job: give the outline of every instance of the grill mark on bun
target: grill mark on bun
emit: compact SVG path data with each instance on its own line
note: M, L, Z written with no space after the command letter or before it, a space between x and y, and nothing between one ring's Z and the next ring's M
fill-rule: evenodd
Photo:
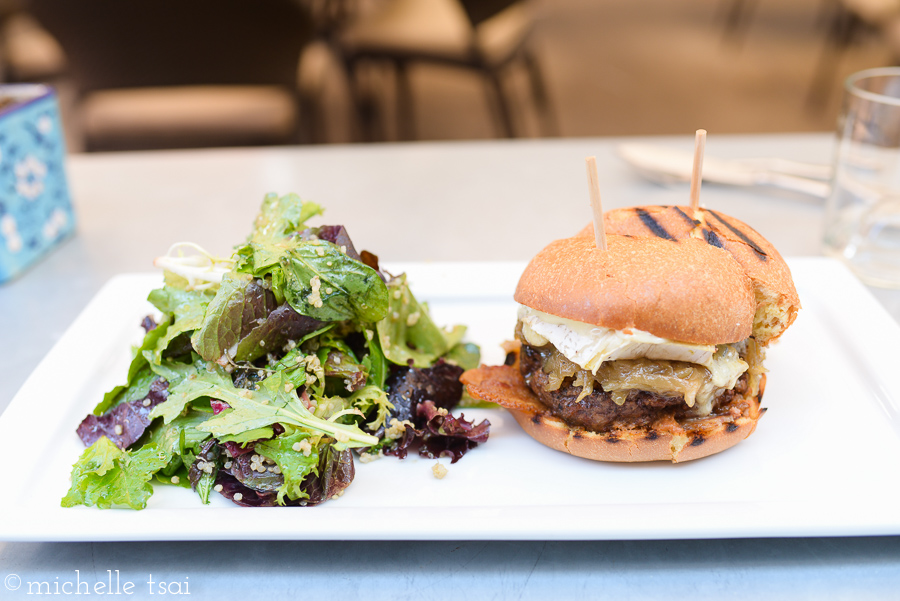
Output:
M706 211L711 214L727 228L753 249L761 261L768 261L768 254L757 244L744 233L735 227L719 214L711 210Z
M704 228L702 231L705 239L707 243L715 247L719 248L724 249L724 244L715 232L709 229Z
M671 241L676 241L676 239L670 235L660 223L655 220L649 212L641 208L636 208L635 210L642 223L656 236L663 239Z
M614 435L610 435L605 439L607 443L611 443L613 444L621 442L619 438Z
M699 221L687 215L680 207L676 206L674 208L677 214L679 214L688 224L692 226L696 226L700 225L700 221Z
M697 435L693 440L692 439L691 446L698 446L702 445L705 441L705 437Z
M645 437L646 439L651 441L656 440L659 438L658 432L650 430L648 433Z
M726 427L726 431L730 433L735 431L738 430L739 426L737 424L733 423L729 423Z
M543 418L542 414L538 413L539 414L534 414L531 419L532 422L536 424L540 424L544 421Z

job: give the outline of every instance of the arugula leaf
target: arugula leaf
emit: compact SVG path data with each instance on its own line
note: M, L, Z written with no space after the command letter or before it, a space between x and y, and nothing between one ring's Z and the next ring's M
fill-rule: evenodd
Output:
M211 418L196 428L216 437L232 436L281 423L302 427L331 435L337 439L336 445L342 449L374 445L378 440L355 427L320 418L312 413L299 401L292 383L283 372L277 372L261 382L258 390L238 389L234 387L228 374L216 365L213 371L201 368L170 390L167 401L156 406L150 414L150 418L163 417L166 424L179 416L189 402L205 397L218 399L228 404L231 408Z
M143 509L153 490L149 482L154 473L166 466L169 461L169 456L154 444L148 444L135 452L122 451L104 436L86 450L73 467L71 488L61 502L62 507L71 507L77 505L95 506L102 508L109 508L115 506L128 506L134 509Z
M164 423L168 424L181 415L189 403L202 397L210 397L229 402L222 394L235 395L238 391L234 388L230 376L216 364L214 371L208 371L203 363L197 363L190 367L191 373L175 386L170 386L167 400L156 406L150 414L151 419L163 417Z
M385 357L393 363L406 366L411 359L415 367L428 367L439 357L443 355L460 342L466 330L465 326L457 325L449 332L436 326L430 316L426 305L418 303L409 288L405 274L391 280L388 285L389 297L388 315L376 324L380 345Z
M302 488L304 480L311 472L318 474L319 453L318 446L321 436L314 436L302 430L297 430L290 434L286 433L274 439L255 444L254 451L274 461L279 468L284 479L284 484L278 489L277 502L282 505L285 494L292 501L310 496ZM295 451L295 445L302 446L304 440L308 446L305 451Z
M284 386L287 382L282 373L278 372L264 380L257 391L244 390L231 392L222 390L216 391L216 397L228 403L232 407L209 420L198 428L210 432L216 437L239 434L245 431L281 423L307 428L333 436L337 441L334 445L340 449L369 446L377 442L376 438L364 433L355 426L336 423L334 420L337 415L328 420L317 417L300 402L292 386Z

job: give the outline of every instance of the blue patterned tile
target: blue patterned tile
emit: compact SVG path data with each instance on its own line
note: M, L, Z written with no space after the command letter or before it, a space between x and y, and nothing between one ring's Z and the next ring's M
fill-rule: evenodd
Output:
M0 223L0 282L6 281L22 271L74 231L75 219L64 170L65 146L56 96L50 87L33 85L0 86L0 98L13 97L22 101L0 109Z

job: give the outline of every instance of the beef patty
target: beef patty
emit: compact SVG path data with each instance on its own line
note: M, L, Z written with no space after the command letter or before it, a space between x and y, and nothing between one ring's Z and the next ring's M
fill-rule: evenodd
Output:
M557 391L544 390L550 376L543 371L543 358L540 350L523 343L519 355L521 373L529 387L551 413L571 425L597 432L602 432L614 429L632 429L648 427L662 417L670 416L679 421L693 417L693 409L687 406L682 397L669 397L650 392L636 390L630 391L625 402L621 406L613 402L611 394L600 389L599 383L595 383L594 391L580 400L576 400L583 389L573 386L573 378L567 377ZM723 391L713 401L712 415L729 411L729 405L736 393L745 394L747 386L747 373L740 377L734 389Z

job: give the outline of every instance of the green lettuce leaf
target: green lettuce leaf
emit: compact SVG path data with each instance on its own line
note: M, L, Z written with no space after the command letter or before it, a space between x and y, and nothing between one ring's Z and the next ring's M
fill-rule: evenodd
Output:
M363 328L363 334L367 344L368 354L362 359L361 363L368 373L367 385L374 385L381 389L385 389L385 385L390 369L390 363L387 359L382 351L379 338L375 329Z
M394 409L394 405L389 401L387 394L383 388L372 385L368 385L354 392L349 398L352 405L358 409L370 420L366 425L370 431L375 431L379 428L386 425L387 420L390 416L390 412Z
M155 328L146 333L141 345L135 350L135 354L129 366L125 385L118 385L105 394L102 400L94 409L93 414L99 416L106 412L110 408L123 402L141 398L147 394L150 384L154 378L147 368L149 364L146 354L154 351L160 339L164 338L172 319L166 319Z
M248 286L254 279L248 274L229 273L222 281L214 299L208 305L202 324L192 337L191 341L194 348L207 361L215 361L229 351L230 356L234 356L243 331L248 331L258 319L264 319L275 308L274 304L270 306L265 300L264 290L255 286Z
M163 360L160 364L149 363L149 369L156 375L166 380L169 384L169 391L190 375L200 369L205 369L206 363L201 359L193 354L194 361L191 363L184 363L175 361ZM146 350L144 354L150 354Z
M475 343L459 343L454 346L444 355L444 359L449 363L459 366L466 370L479 368L480 362L480 349Z
M152 430L147 444L154 444L165 453L173 455L184 455L186 449L198 449L201 444L210 437L209 433L198 430L199 426L211 417L211 413L196 411L191 411L186 415L176 418L170 422L161 424Z
M284 299L299 313L324 321L358 320L364 322L374 322L383 318L387 309L386 287L376 271L357 260L350 258L335 245L323 240L306 241L295 235L305 228L305 221L322 212L321 207L292 195L280 197L269 195L265 199L247 242L235 250L235 271L257 278L268 277L272 291L279 303Z
M375 270L341 252L335 245L325 241L315 241L300 244L282 257L281 266L284 277L284 296L292 307L299 313L324 321L356 320L363 322L376 322L386 315L388 307L387 288Z
M290 194L280 197L270 193L265 196L259 213L254 222L254 227L245 244L237 247L238 271L260 275L266 273L273 267L279 264L284 253L296 245L296 240L287 238L292 234L302 231L307 220L323 213L322 207L318 204L300 199L296 194Z
M157 342L148 360L157 365L161 363L163 354L170 342L180 335L199 329L203 323L208 305L213 298L213 294L207 291L187 290L167 286L152 291L147 299L163 313L174 317L174 321L168 328L164 335Z
M277 502L282 505L284 496L292 500L303 498L308 498L308 494L301 488L304 478L312 472L318 473L317 467L319 459L318 446L321 436L314 436L302 430L297 430L291 434L286 433L274 439L255 444L254 451L274 461L279 468L284 479L284 483L278 490ZM309 446L306 450L309 454L295 450L294 445L302 445L305 440Z
M71 478L71 488L61 502L62 507L71 507L77 505L96 506L100 508L108 508L118 506L126 506L136 509L143 509L153 490L149 482L154 474L169 463L169 455L154 444L148 444L136 451L130 452L120 450L107 437L102 437L85 451L73 467Z
M430 367L434 362L462 340L466 330L465 326L458 325L448 332L435 325L430 316L426 305L418 303L410 291L405 274L395 278L388 283L389 299L388 315L376 324L380 346L385 357L394 364L407 365L411 359L415 367L423 368Z

